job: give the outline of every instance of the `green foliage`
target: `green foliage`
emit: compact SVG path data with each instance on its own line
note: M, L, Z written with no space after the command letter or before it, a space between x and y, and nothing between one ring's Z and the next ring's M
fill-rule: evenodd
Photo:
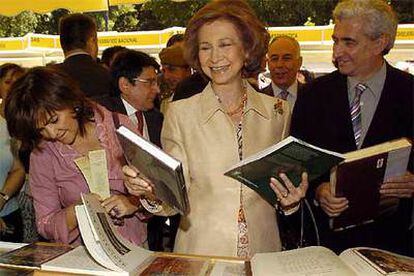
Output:
M143 5L142 10L140 14L140 29L147 29L148 21L157 21L162 28L166 28L174 26L178 26L185 27L188 21L198 9L205 5L209 0L191 0L183 2L173 2L169 0L159 0L155 1L153 0L148 2Z
M38 21L37 16L33 12L25 11L16 16L10 17L0 16L0 37L16 37L23 36L28 33L34 31L33 27L37 25Z

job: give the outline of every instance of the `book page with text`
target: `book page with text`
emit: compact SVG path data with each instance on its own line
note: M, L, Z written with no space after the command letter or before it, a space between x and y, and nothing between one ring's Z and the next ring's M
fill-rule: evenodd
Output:
M325 276L335 276L339 275L344 276L355 276L356 274L337 256L330 250L326 248L317 246L312 246L288 251L268 253L256 253L252 258L251 263L253 275L292 275L299 276L304 275L308 276L312 275Z

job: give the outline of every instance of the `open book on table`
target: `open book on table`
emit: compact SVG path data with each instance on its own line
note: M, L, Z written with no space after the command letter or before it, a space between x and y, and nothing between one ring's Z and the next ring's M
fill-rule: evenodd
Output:
M59 271L71 273L98 275L175 275L206 275L219 276L217 275L239 276L248 275L249 268L248 264L245 260L236 258L215 257L173 254L171 253L153 252L134 245L122 238L118 233L111 220L101 205L96 195L90 194L81 194L83 205L76 206L76 215L81 234L85 247L80 246L69 252L43 265L41 270L50 271Z
M189 210L189 206L182 166L181 162L168 154L158 147L142 137L138 135L124 126L120 126L116 131L120 142L124 152L124 155L128 164L134 167L154 184L156 197L161 200L181 214L183 215L187 214Z
M323 149L310 144L290 136L280 142L244 159L225 172L225 175L229 176L239 181L257 192L273 206L276 202L276 196L269 184L271 176L279 179L279 173L285 173L295 186L299 185L301 181L301 173L307 171L309 182L329 172L332 167L336 165L344 159L341 154Z
M331 229L338 231L356 226L362 224L371 222L376 218L382 214L393 211L398 205L398 198L381 197L379 191L382 184L390 178L403 175L407 170L410 155L412 146L408 139L402 138L344 154L345 160L332 170L330 183L332 193L339 197L346 197L349 202L349 208L342 213L341 215L330 220L330 225Z
M296 276L320 275L327 276L354 276L399 275L414 275L414 258L411 258L399 255L386 251L370 248L351 248L344 251L338 256L332 251L324 247L317 246L303 248L287 251L272 253L257 253L252 257L251 264L253 275L273 275Z

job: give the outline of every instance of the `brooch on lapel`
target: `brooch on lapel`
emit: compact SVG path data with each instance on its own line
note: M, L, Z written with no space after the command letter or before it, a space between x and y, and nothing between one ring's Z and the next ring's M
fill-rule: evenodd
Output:
M283 115L284 112L283 107L283 101L281 99L277 99L276 103L274 105L274 110L276 116L278 114Z

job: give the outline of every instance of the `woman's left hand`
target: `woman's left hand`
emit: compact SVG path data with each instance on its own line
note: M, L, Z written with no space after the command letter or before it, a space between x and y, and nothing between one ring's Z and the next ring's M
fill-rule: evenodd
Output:
M103 201L102 204L106 211L111 217L116 218L121 218L134 214L138 209L138 207L130 202L128 198L124 195L110 195L112 196L108 198Z
M304 196L305 198L308 187L308 175L305 171L302 174L302 179L300 185L297 187L295 187L286 175L287 174L282 173L278 176L283 180L284 185L274 178L270 178L270 185L273 190L276 194L278 202L281 205L282 209L288 209L293 207L299 203Z

